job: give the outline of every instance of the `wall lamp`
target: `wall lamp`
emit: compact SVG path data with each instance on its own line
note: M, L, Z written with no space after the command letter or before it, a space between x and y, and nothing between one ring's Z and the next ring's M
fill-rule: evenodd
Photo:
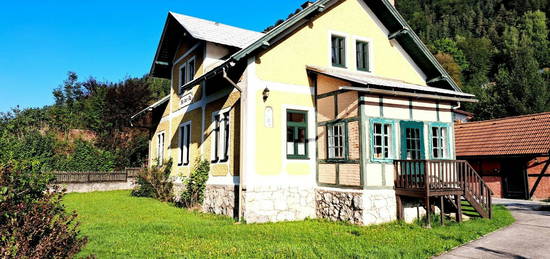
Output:
M266 86L262 93L263 98L264 102L268 99L270 92L270 91L267 86Z

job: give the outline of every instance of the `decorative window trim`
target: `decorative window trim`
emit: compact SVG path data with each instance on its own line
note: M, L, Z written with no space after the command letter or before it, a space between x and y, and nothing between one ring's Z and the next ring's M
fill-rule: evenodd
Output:
M285 109L284 115L285 117L285 124L284 128L285 132L285 140L284 138L285 146L285 150L286 158L292 160L305 160L309 159L309 146L308 148L309 142L308 138L309 136L308 132L309 130L309 111L305 110L289 109ZM287 131L289 126L296 128L301 127L305 129L304 155L300 155L296 154L298 150L297 143L294 143L294 154L288 154L288 140ZM288 112L294 113L305 114L304 122L288 122Z
M180 95L183 94L183 86L184 86L189 82L191 82L194 78L197 70L196 65L196 58L197 57L193 56L179 66L178 70L179 78L179 82L178 80L179 86L179 90L178 92ZM194 71L192 73L189 69L189 64L193 61L194 65L193 67ZM185 68L185 81L183 78L184 74L182 72L181 74L182 68ZM190 79L192 74L193 79Z
M333 161L348 160L349 158L349 146L348 141L349 143L348 128L348 124L347 122L339 121L335 121L325 124L327 137L326 140L326 148L327 160ZM342 152L342 157L331 157L330 135L329 133L332 127L336 126L341 124L342 128L342 144L341 148L343 149Z
M374 41L370 38L355 36L353 36L354 50L355 55L354 56L355 70L357 71L371 74L374 73ZM368 45L368 70L360 69L357 65L358 62L357 57L357 43L359 43L360 42L367 43Z
M192 123L190 120L179 125L179 138L178 142L179 148L179 157L178 166L189 166L191 158L190 153L191 142L192 136L192 126L191 128ZM186 126L187 127L188 127L186 134L187 136L184 136ZM186 149L186 154L184 154L184 150L185 147ZM186 158L184 160L184 155L185 155ZM187 137L187 141L185 138L183 137Z
M429 158L435 160L452 160L451 151L450 144L451 146L451 141L450 137L451 135L450 131L452 126L448 123L438 122L432 122L428 124L428 134L429 142L428 140L429 148ZM446 128L445 141L445 147L444 151L445 156L441 158L435 158L433 155L433 135L432 128L435 128L433 127L442 128Z
M157 138L157 150L156 154L157 166L160 166L164 164L165 149L166 141L165 136L165 131L161 131L156 134Z
M230 157L231 135L230 131L231 121L231 117L230 113L232 108L230 107L212 113L212 118L213 130L211 134L211 163L216 164L221 164L228 163ZM218 120L215 118L219 116L224 116L223 119L227 121L223 126L224 139L223 137L222 141L224 141L223 145L224 153L222 153L224 157L220 158L219 156L220 154L218 149L220 148L220 137L217 124Z
M398 156L396 141L398 142L397 133L396 121L387 119L379 118L371 118L369 121L369 137L370 143L369 147L370 155L370 162L388 163L392 163ZM379 123L383 125L391 125L390 140L390 144L389 148L390 156L389 158L377 158L374 156L375 152L375 147L374 124Z

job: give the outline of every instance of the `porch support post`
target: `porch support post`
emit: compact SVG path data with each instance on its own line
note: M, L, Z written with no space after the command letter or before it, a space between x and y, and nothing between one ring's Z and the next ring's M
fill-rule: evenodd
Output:
M426 216L427 225L426 226L427 228L431 228L431 209L430 200L429 196L426 196L425 198Z
M458 223L462 222L462 213L461 200L461 196L459 195L455 195L455 199L457 210L456 219Z
M405 220L404 219L404 210L401 196L400 195L396 195L397 215L397 219L401 221Z
M445 217L444 210L444 196L440 196L440 222L443 227L444 223L444 215Z

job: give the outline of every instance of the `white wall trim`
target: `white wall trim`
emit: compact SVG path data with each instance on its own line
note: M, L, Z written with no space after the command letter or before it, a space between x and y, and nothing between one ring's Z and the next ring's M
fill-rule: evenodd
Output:
M350 61L353 59L350 59L351 54L350 51L351 50L350 45L350 34L343 32L331 30L329 30L327 39L328 43L327 58L328 62L326 66L335 69L348 70L350 67ZM333 66L332 61L332 36L336 36L343 37L345 40L345 63L344 68L335 66Z
M233 176L229 175L223 176L214 176L210 175L206 183L208 185L239 185L240 181L240 177L238 176Z
M358 72L369 74L374 74L375 72L374 46L375 44L373 39L371 38L354 35L352 37L353 54L357 52L357 41L366 42L368 43L368 53L369 71L367 71L359 70L357 66L357 55L354 55L353 64L354 69Z
M191 164L192 159L190 150L192 139L192 122L193 121L189 120L182 123L178 126L178 154L178 167L189 167ZM189 144L188 142L189 147L187 152L189 153L189 160L187 164L188 165L184 165L182 160L182 156L183 146L181 146L182 142L182 128L186 126L189 125Z

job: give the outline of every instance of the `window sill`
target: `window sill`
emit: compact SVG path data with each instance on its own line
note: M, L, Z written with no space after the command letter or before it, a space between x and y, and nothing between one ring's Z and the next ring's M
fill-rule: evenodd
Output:
M395 159L396 158L380 159L371 158L370 161L372 163L389 164L393 163L393 162Z
M306 156L287 156L286 159L289 160L310 160L310 158Z
M346 69L348 68L344 65L334 64L332 64L332 67Z

